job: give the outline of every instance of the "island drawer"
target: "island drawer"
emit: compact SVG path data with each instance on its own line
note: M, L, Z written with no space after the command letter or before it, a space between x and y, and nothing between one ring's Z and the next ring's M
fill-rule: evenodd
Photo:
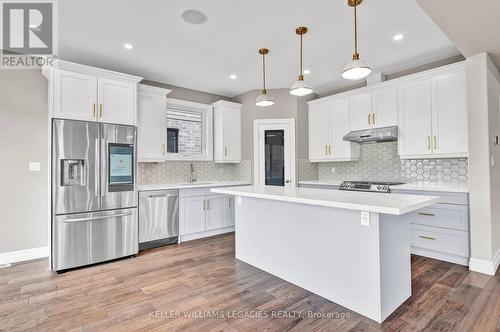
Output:
M469 255L469 247L468 232L418 225L412 224L410 234L412 246L459 256L468 257Z
M216 195L210 191L210 188L195 188L193 189L183 189L179 190L179 193L180 197L194 197L201 196Z
M450 229L464 231L469 231L468 218L468 207L463 205L443 204L435 204L428 207L424 208L408 213L406 216L412 224L416 224Z
M397 194L423 195L430 196L436 196L440 197L439 199L439 203L448 204L464 205L468 205L468 193L444 192L430 191L408 190L392 189L391 192Z

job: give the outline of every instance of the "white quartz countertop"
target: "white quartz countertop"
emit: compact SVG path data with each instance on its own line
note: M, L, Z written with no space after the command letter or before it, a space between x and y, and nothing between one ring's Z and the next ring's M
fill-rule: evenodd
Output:
M391 186L391 189L396 190L409 190L422 191L445 192L469 193L468 185L464 184L404 184L402 185L397 185Z
M391 189L422 191L447 192L469 193L468 184L403 184L401 185L397 185L391 186ZM328 186L339 186L342 181L334 180L304 180L299 182L300 185Z
M219 187L234 186L238 186L251 185L250 181L212 181L214 182L206 181L201 181L197 183L176 183L158 184L138 185L138 191L166 190L171 189L184 189L205 188Z
M310 188L297 188L285 189L281 187L260 187L246 186L244 187L212 188L212 192L230 195L265 199L313 205L372 212L395 215L401 215L433 204L438 202L439 196L408 195L406 194L393 194L329 190Z

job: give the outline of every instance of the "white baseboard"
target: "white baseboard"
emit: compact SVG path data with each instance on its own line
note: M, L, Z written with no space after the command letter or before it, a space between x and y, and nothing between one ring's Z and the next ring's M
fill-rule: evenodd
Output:
M469 265L469 269L472 271L490 275L495 275L496 271L498 268L500 264L500 249L499 249L494 256L492 261L484 260L473 258L470 259Z
M192 234L180 235L179 238L179 243L193 240L212 236L218 235L235 231L235 226L230 226L232 227L228 227L220 229L211 230L209 231Z
M15 251L0 253L0 264L7 264L20 262L30 260L47 257L49 256L49 251L48 247L36 247L38 248L33 248Z

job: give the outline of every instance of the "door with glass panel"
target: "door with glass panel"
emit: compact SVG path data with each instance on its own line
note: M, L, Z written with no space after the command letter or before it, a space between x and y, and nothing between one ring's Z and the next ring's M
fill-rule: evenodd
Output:
M255 120L254 125L254 184L260 186L271 186L288 188L296 186L295 153L295 119L277 119L275 120Z

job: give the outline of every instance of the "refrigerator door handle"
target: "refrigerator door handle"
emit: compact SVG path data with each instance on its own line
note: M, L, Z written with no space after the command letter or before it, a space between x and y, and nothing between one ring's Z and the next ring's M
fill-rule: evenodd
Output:
M106 186L107 182L107 162L108 164L107 156L108 150L107 152L106 141L104 138L101 138L101 155L102 159L100 161L100 167L102 167L102 170L100 170L101 186L101 195L102 197L106 196L106 192L107 190Z
M124 213L112 215L106 215L93 217L85 218L79 218L67 219L62 222L64 223L80 222L87 221L91 221L107 219L114 218L123 217L132 215L132 212L126 212L128 213Z
M99 197L99 187L100 169L100 165L99 158L100 160L99 145L99 138L96 138L95 141L95 157L96 163L95 186L95 190L94 190L96 198L97 197Z

